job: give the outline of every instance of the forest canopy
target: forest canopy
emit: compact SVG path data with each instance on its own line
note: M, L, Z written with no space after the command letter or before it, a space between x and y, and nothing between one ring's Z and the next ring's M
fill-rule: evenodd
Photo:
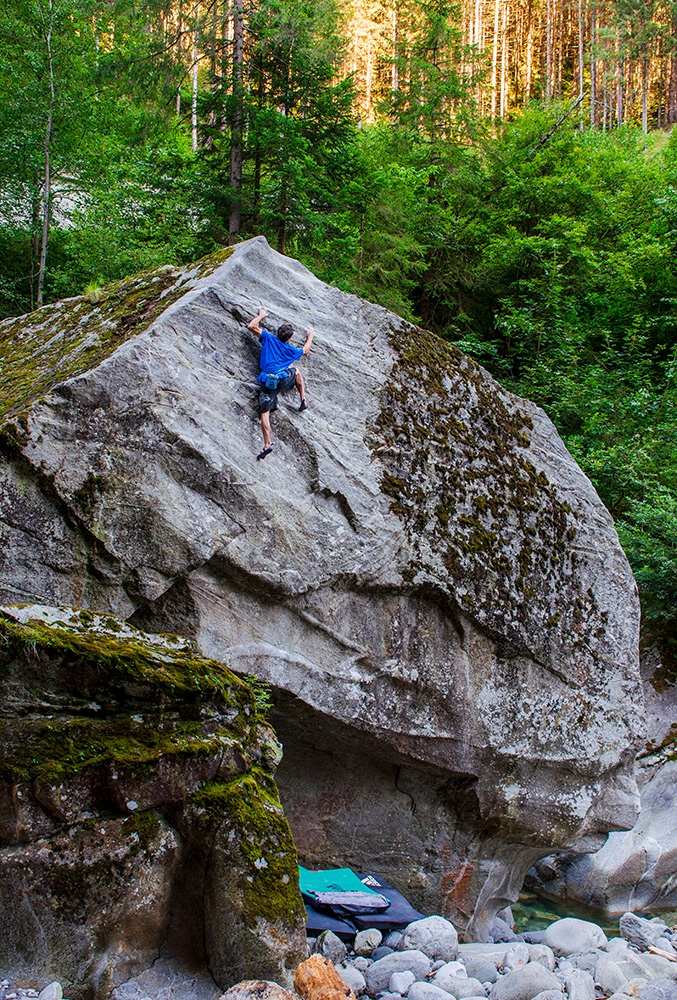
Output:
M670 642L677 625L677 139L669 134L677 115L677 4L671 0L473 0L397 0L344 4L331 0L16 0L0 10L0 315L14 315L153 266L190 261L229 243L262 233L281 252L296 256L327 281L384 305L457 343L510 388L544 406L612 514L640 587L646 634Z

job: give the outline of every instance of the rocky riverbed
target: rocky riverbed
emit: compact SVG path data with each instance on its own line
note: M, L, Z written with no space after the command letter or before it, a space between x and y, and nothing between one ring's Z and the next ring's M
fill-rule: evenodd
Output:
M453 923L439 916L430 916L384 938L378 929L360 931L348 945L330 931L308 940L309 959L296 970L294 993L264 979L238 983L221 996L221 1000L350 1000L494 1000L677 1000L677 927L668 927L659 917L649 920L627 912L619 921L618 936L609 938L598 924L574 918L558 919L543 931L514 934L505 920L495 920L491 942L460 943ZM208 977L192 977L161 959L154 968L116 988L112 1000L215 1000L221 993ZM51 983L39 993L34 985L13 983L9 978L0 984L0 1000L61 1000L63 993L60 983ZM308 965L312 974L303 974Z

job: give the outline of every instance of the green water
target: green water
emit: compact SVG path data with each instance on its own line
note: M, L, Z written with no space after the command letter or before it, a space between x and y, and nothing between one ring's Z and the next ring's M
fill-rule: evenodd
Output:
M608 917L604 913L581 906L573 906L569 903L562 903L540 896L532 892L524 891L519 894L519 901L510 906L515 920L515 928L516 932L544 930L553 922L564 917L575 917L591 921L599 925L604 931L608 937L619 937L618 921L610 922Z

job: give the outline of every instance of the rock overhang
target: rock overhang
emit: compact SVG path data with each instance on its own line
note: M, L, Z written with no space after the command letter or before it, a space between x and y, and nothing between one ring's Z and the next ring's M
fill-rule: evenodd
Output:
M9 445L4 496L34 492L33 514L56 531L74 566L56 574L54 552L37 553L38 573L29 573L15 528L16 551L4 592L112 610L154 629L158 624L193 636L208 654L299 698L322 717L337 719L409 760L473 778L483 822L516 843L569 845L581 835L630 822L636 795L627 776L641 727L635 707L641 700L637 658L638 606L636 589L607 512L541 410L501 389L484 370L452 347L382 309L324 285L296 262L277 254L260 238L242 244L210 273L174 280L184 292L148 326L107 352L97 365L51 387L53 391L4 424ZM253 392L258 347L242 325L264 303L275 325L285 319L318 329L317 343L307 361L310 409L301 416L281 405L276 428L276 454L260 469L252 460L259 443Z

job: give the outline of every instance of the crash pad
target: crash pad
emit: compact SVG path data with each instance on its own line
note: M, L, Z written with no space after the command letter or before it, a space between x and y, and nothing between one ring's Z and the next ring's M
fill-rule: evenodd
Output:
M356 873L349 868L343 868L324 870L309 870L299 865L299 885L302 895L311 895L322 892L366 892L376 894L375 890L362 882Z
M357 875L363 886L386 897L390 902L388 909L380 913L361 914L352 916L351 920L359 930L375 927L383 932L403 928L413 921L423 919L424 915L415 909L409 902L404 895L395 889L381 876L374 873L366 873Z

